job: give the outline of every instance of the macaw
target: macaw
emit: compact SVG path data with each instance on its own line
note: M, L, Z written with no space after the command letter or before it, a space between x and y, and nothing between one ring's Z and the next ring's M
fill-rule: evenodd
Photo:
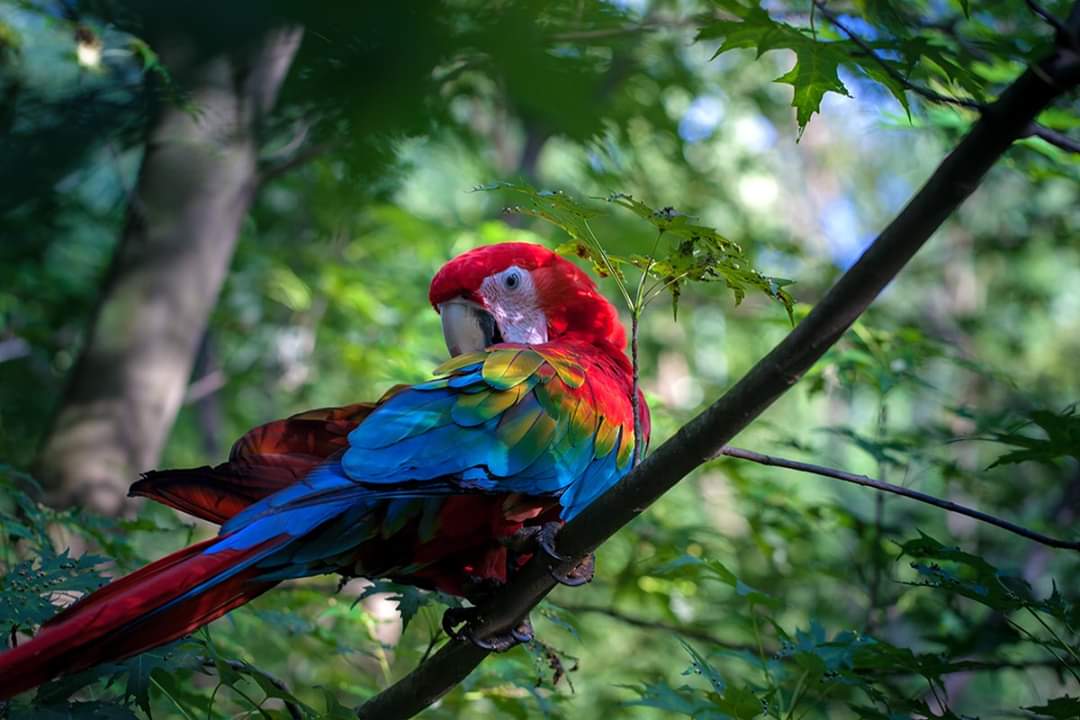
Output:
M152 563L84 597L46 623L34 638L0 655L0 698L10 698L58 675L125 658L184 636L286 580L327 573L389 579L480 601L538 551L554 556L551 534L629 471L635 449L631 366L625 354L626 337L616 311L582 270L544 247L526 243L503 243L470 250L446 263L430 282L429 300L440 315L450 358L427 383L395 387L378 401L306 412L255 428L236 442L226 463L213 467L148 472L129 491L221 525L219 534ZM532 637L527 621L502 636L482 639L469 634L468 611L445 616L444 627L486 647L501 650ZM591 580L591 563L587 560L557 579L571 585ZM640 424L647 439L650 415L639 392Z

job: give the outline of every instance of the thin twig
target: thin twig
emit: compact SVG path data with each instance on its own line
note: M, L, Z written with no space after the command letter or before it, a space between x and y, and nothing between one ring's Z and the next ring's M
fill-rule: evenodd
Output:
M1052 145L1069 152L1080 154L1080 141L1072 138L1065 134L1047 127L1038 123L1033 122L1029 125L1028 132L1029 136L1037 137Z
M949 104L983 112L987 106L976 101L941 94L912 82L877 54L872 47L868 44L856 33L844 24L837 16L827 9L825 0L814 0L814 5L831 23L845 34L853 42L873 59L887 74L907 89L931 101L945 104Z
M1080 541L1063 540L1043 534L982 511L931 495L876 479L824 466L796 461L725 445L715 454L754 462L759 464L784 468L831 478L898 495L931 505L987 523L1047 546L1061 549L1080 550Z
M691 627L676 625L637 616L617 610L611 607L587 604L575 605L566 605L558 604L557 608L572 613L583 613L600 614L617 620L631 626L651 630L661 630L665 632L677 634L731 650L755 653L757 650L755 646L739 644L724 640L709 632ZM769 650L768 654L773 654L776 650Z

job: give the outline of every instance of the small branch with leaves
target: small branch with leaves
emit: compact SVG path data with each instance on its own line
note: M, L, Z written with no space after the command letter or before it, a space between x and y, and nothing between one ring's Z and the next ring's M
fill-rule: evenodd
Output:
M891 64L884 59L866 42L854 31L841 21L839 17L828 9L826 0L814 0L814 7L834 26L843 33L854 43L890 77L901 86L930 101L962 107L979 111L985 111L987 105L976 101L942 94L917 84L911 81Z

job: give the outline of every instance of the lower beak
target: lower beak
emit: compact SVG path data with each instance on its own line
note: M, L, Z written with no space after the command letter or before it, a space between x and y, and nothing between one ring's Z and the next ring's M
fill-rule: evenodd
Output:
M454 299L438 305L441 318L444 338L451 357L466 353L482 351L497 340L498 330L494 318L481 306L473 302L462 299Z

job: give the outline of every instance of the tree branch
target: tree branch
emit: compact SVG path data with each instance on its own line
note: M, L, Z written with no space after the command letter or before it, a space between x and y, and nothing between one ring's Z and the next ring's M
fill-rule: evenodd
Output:
M1028 128L1028 136L1038 137L1048 143L1066 151L1080 154L1080 141L1074 139L1065 134L1047 127L1033 121Z
M725 456L749 461L764 465L779 467L836 479L898 495L938 507L950 512L967 516L992 525L1047 546L1063 549L1080 550L1080 541L1071 541L1059 539L1037 532L987 513L919 491L910 489L880 480L824 466L796 461L729 446L723 446L715 456Z
M1035 119L1060 94L1080 82L1080 56L1062 49L1023 73L984 113L912 200L797 327L732 388L648 456L630 474L564 526L557 538L557 551L564 557L578 558L599 546L698 466L706 461L791 387L832 346L958 206L974 191L985 174ZM359 717L389 720L414 716L468 675L488 654L465 640L453 640L442 647L432 658L357 709ZM516 624L554 587L549 564L536 557L479 609L483 621L476 629L480 638ZM570 570L573 560L557 569Z

